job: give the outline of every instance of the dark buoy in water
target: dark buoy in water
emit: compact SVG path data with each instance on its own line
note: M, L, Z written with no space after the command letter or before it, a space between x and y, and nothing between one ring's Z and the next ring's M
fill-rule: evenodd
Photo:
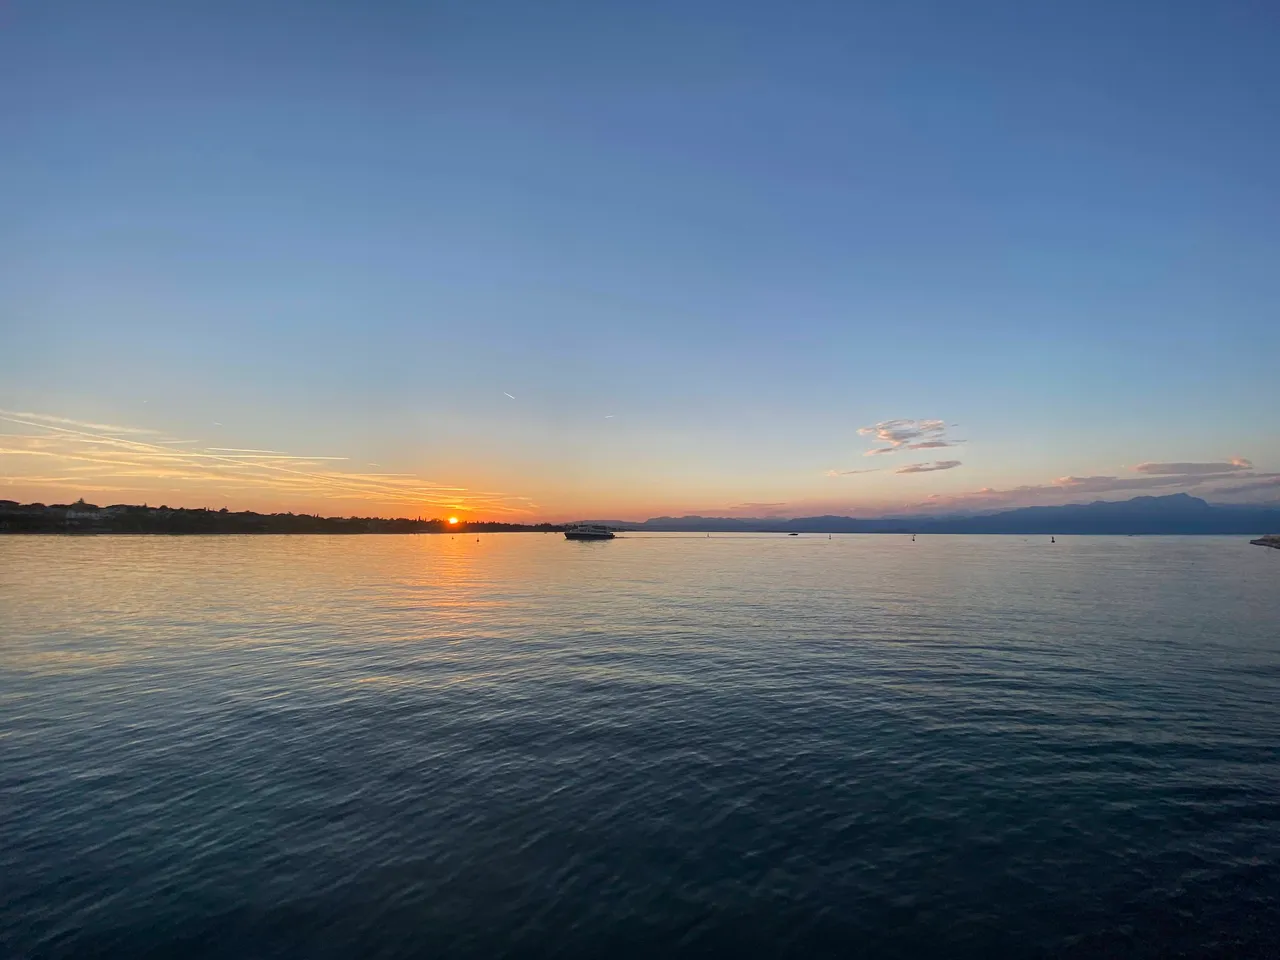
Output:
M911 539L913 543L914 542L916 541L916 536L917 535L913 534Z
M1056 542L1056 540L1054 536L1052 534L1051 537L1051 544L1057 543Z

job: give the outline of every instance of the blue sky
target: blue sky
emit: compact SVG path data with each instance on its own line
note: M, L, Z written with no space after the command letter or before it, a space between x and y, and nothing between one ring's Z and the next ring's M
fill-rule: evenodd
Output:
M9 2L0 9L0 120L6 132L0 194L0 405L7 412L0 497L133 500L357 513L470 512L555 517L684 513L863 513L1089 499L1251 485L1210 499L1275 499L1280 461L1280 190L1280 14L1262 3L651 3ZM876 423L942 420L951 445L867 457ZM220 461L218 450L278 451L292 461ZM214 453L186 458L102 439L142 443ZM65 420L150 433L79 429ZM107 457L71 459L88 448L115 450ZM1221 465L1168 474L1159 465Z

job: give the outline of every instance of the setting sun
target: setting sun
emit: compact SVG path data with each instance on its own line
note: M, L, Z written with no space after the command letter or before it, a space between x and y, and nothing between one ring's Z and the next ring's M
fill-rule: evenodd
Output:
M448 517L448 523L452 525L458 523L458 518L454 516Z

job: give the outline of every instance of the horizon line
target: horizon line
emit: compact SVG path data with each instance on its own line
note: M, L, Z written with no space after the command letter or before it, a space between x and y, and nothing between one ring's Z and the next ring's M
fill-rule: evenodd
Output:
M942 519L963 514L968 516L993 515L1026 509L1086 506L1095 503L1127 503L1137 500L1182 497L1194 499L1211 506L1280 510L1280 501L1239 504L1216 503L1186 492L1161 495L1140 495L1121 500L1074 501L1062 504L1025 505L945 513L886 513L873 515L823 514L788 516L741 516L692 513L649 516L642 520L615 519L595 520L587 516L561 520L527 518L520 521L457 516L468 511L451 511L442 516L427 517L367 515L323 515L318 513L283 510L268 512L251 509L232 509L226 505L219 507L203 506L193 507L120 502L103 505L89 502L82 496L71 502L47 503L40 501L26 502L0 498L0 503L12 503L21 507L70 508L82 503L89 509L107 509L118 507L238 514L254 514L262 516L305 516L323 519L355 519L449 524L449 517L456 516L456 524L487 523L529 527L586 522L602 522L640 525L661 520L680 521L695 520L782 524L808 520L890 521L897 520Z

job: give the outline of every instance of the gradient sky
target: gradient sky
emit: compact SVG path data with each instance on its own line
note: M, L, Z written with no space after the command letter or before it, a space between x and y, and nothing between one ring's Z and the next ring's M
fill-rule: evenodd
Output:
M1104 499L1186 490L1221 501L1280 498L1280 11L1267 2L864 3L320 2L214 0L7 0L0 18L0 498L224 506L345 514L640 518L660 514L862 514Z

